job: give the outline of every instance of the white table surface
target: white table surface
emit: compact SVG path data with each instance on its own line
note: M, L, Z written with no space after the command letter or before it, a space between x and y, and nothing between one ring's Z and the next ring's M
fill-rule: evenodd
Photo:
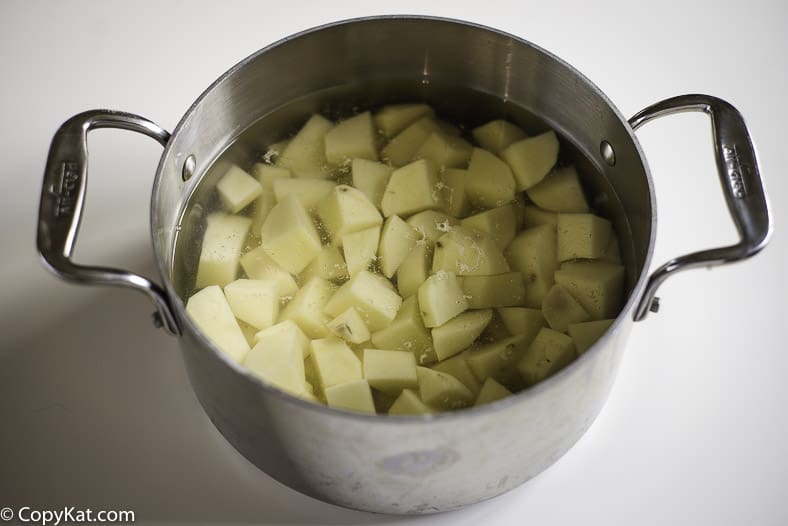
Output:
M0 213L0 506L56 509L65 505L135 510L138 523L173 523L509 525L515 524L688 525L788 525L788 347L785 339L788 245L782 226L788 199L783 126L787 120L788 4L781 2L661 2L645 9L640 2L413 2L240 2L50 2L0 1L0 131L2 155ZM419 518L377 516L334 507L293 492L260 472L228 446L206 418L189 387L175 340L150 326L151 307L143 296L122 290L80 287L60 282L43 269L34 250L35 219L48 144L59 123L81 110L103 107L141 113L171 130L200 92L238 60L281 37L325 22L364 15L408 12L468 19L522 36L566 59L596 83L627 116L664 97L702 91L730 100L744 114L757 145L777 227L770 246L752 261L710 271L695 270L669 280L661 291L662 311L634 328L611 398L589 432L568 454L536 479L502 497L453 513ZM664 118L638 132L655 179L660 220L654 263L688 251L735 241L714 170L708 120L701 114ZM147 221L150 189L160 147L147 138L114 130L91 134L91 179L77 259L82 262L111 264L153 274Z

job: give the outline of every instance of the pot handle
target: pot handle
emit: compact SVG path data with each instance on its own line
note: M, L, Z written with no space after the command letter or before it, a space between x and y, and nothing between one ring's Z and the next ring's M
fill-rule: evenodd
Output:
M736 108L724 100L712 96L699 94L688 94L667 99L645 108L630 119L629 124L634 130L653 119L679 112L700 111L710 115L718 175L729 211L741 238L735 245L696 252L672 259L660 267L651 275L635 312L635 321L641 321L650 311L657 312L660 300L655 295L660 285L670 276L680 271L701 266L709 267L742 260L753 256L765 247L771 235L772 225L755 150L743 118Z
M75 115L64 123L55 134L52 141L45 170L38 217L37 248L48 269L62 279L78 283L119 286L128 287L145 293L156 305L154 320L158 326L163 326L171 335L179 335L180 331L164 289L143 276L119 269L78 265L71 260L83 211L87 178L87 132L102 128L116 128L134 131L149 136L165 147L171 134L154 123L137 115L109 110L92 110Z

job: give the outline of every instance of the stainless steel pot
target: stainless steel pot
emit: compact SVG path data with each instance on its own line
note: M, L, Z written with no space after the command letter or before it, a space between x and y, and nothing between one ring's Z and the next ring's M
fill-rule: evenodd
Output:
M38 227L38 248L47 266L62 278L83 283L127 286L146 293L156 305L155 321L178 338L193 388L214 425L243 455L277 480L303 493L347 507L385 513L427 513L449 510L495 496L524 483L559 459L586 431L606 400L632 324L659 307L655 293L664 279L683 269L727 263L752 256L765 246L772 228L754 149L741 115L727 102L707 95L684 95L654 104L627 121L599 89L567 63L525 40L484 27L451 20L415 17L381 17L341 22L301 33L264 48L233 67L199 97L171 134L142 117L108 110L89 111L67 120L54 136L44 177ZM429 98L433 85L473 89L534 115L562 134L568 146L600 175L587 183L608 199L597 204L611 216L622 239L630 289L626 305L609 332L578 360L539 385L488 406L425 417L374 417L333 410L296 399L251 377L209 343L186 315L173 278L176 236L190 197L216 157L261 118L297 99L303 116L348 90L373 102L384 102L390 85L410 85L411 93ZM711 117L717 166L726 201L741 238L736 245L677 257L647 276L653 250L656 221L652 177L633 131L650 119L681 111L703 111ZM121 270L80 266L71 261L85 195L87 168L86 132L101 127L127 128L150 136L165 146L155 177L150 214L154 252L163 285Z

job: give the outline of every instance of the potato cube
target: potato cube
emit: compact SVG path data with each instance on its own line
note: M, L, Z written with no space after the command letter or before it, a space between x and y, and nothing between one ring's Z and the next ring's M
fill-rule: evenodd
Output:
M329 193L317 207L317 213L331 237L333 245L338 245L343 235L381 225L383 220L375 205L359 190L347 185L339 185L333 191Z
M557 241L556 228L551 225L543 225L522 231L510 244L504 253L513 270L522 272L525 282L525 299L522 305L540 309L544 298L554 281L553 275L558 266L557 255Z
M439 207L438 183L439 183L437 170L434 164L426 160L418 160L393 171L381 201L381 210L386 218L392 215L405 216L428 209L434 209Z
M454 227L460 224L458 220L446 213L434 210L426 210L415 214L408 218L407 223L418 232L417 240L421 240L431 246Z
M555 330L561 332L566 332L568 328L569 324L583 322L589 320L589 315L585 310L564 287L558 284L554 284L544 299L542 308L544 316L550 327Z
M415 246L412 250L402 262L396 272L397 286L399 292L402 297L408 297L416 295L421 284L428 278L432 264L432 250L424 243L417 242Z
M319 383L325 392L327 388L356 380L362 380L362 370L361 361L346 343L339 339L333 338L311 340L310 346L310 357L318 377Z
M336 288L326 280L316 277L304 285L287 305L280 314L279 321L292 320L300 327L309 338L323 338L330 334L325 324L330 320L324 313L324 308Z
M315 258L301 274L299 278L302 282L306 282L314 277L318 277L330 281L342 281L349 278L348 269L341 251L340 247L324 246Z
M418 293L419 307L425 326L429 328L442 325L468 308L468 304L455 274L451 272L439 271L427 279L419 288Z
M505 339L517 334L515 333L510 333L506 327L498 313L494 311L492 319L479 339L479 344L485 344Z
M240 364L249 350L249 346L220 287L213 285L205 288L191 296L187 302L186 311L194 323L207 338L212 343L231 359Z
M564 334L548 328L542 328L518 363L517 367L528 387L556 373L575 359L576 353L572 338Z
M500 119L492 121L473 129L472 134L481 147L495 154L500 156L504 149L514 142L526 137L526 133L519 127L505 120Z
M487 378L484 383L478 395L474 404L476 406L494 402L512 395L512 392L507 389L492 378Z
M325 396L328 406L335 409L339 409L369 414L376 414L375 408L370 387L366 380L356 380L332 386L325 389Z
M438 360L445 360L467 348L479 337L489 323L492 317L492 311L488 309L464 312L437 327L432 328L431 333L434 347Z
M473 146L460 137L444 133L443 130L431 133L414 154L413 160L422 159L430 160L434 165L440 169L451 168L461 168L467 166Z
M251 225L250 218L220 213L216 213L208 216L206 220L206 228L203 238L201 252L198 264L195 287L201 288L211 285L223 286L236 279L241 253Z
M341 241L348 272L351 277L368 268L371 263L375 260L381 235L381 230L380 226L373 226L373 227L343 235Z
M615 318L624 304L624 286L625 270L623 266L599 261L583 261L581 262L566 262L562 264L561 269L555 272L555 282L564 286L589 314L592 320Z
M481 381L491 378L504 385L511 390L515 390L520 387L521 381L515 367L527 349L524 335L516 335L471 349L464 354L465 359L477 379Z
M547 211L533 205L525 205L523 211L523 223L526 228L547 224L549 224L557 226L558 220L558 213Z
M430 135L439 130L439 127L432 117L423 117L410 125L395 136L385 145L381 151L382 157L395 167L401 167L409 163L416 152Z
M444 186L440 190L440 197L441 207L449 216L456 217L461 217L465 215L469 212L471 205L466 190L466 184L468 173L466 169L446 169L440 175L440 179Z
M258 331L258 329L242 321L237 319L238 324L240 329L250 348L254 346L255 342L255 336Z
M282 390L294 395L306 398L307 392L302 351L296 346L289 345L279 346L280 339L269 340L264 334L246 356L244 364L250 373Z
M260 238L262 225L270 212L276 204L276 199L273 193L273 190L264 190L254 203L252 216L251 235Z
M261 232L261 245L268 256L284 269L292 274L299 274L317 255L321 249L320 237L309 215L304 208L293 195L288 195L272 209L262 227Z
M527 190L541 181L550 171L557 161L559 145L556 135L552 130L542 134L517 141L508 146L500 155L510 166L516 180L517 191Z
M458 226L453 228L436 242L432 265L432 272L443 270L453 272L459 276L476 275L491 275L509 272L510 268L508 263L501 250L490 237L479 231Z
M424 117L433 117L434 113L431 107L425 104L398 104L383 106L374 116L375 124L385 137L390 138L396 135L413 123Z
M292 175L288 169L274 166L263 163L255 163L252 170L252 174L262 186L262 191L254 205L252 227L251 226L252 234L259 237L261 228L271 209L275 206L276 202L273 186L273 180L280 178L290 178Z
M430 367L434 370L448 374L458 379L475 395L479 392L481 385L468 365L465 359L467 351L447 359L431 365Z
M360 344L369 340L371 336L369 331L363 319L355 309L351 307L327 323L327 328L335 335L345 340L355 344Z
M250 279L261 280L273 280L277 282L280 296L284 297L291 296L298 291L298 286L293 276L272 260L261 246L244 254L240 259L240 264L246 274Z
M230 283L224 287L224 292L233 313L236 317L258 329L269 327L276 323L279 312L279 302L280 298L277 280L258 280L240 279Z
M310 350L310 340L297 324L291 320L285 320L255 333L254 340L254 347L262 343L266 346L276 350L287 348L293 348L298 349L303 360L309 356Z
M589 211L589 207L576 170L574 166L557 168L538 184L527 191L528 197L539 207L548 211L567 213L585 213Z
M262 186L263 190L269 190L273 189L273 183L276 179L293 177L289 169L264 163L254 163L252 170L252 174Z
M404 389L414 389L418 387L418 379L416 369L416 361L413 353L408 351L369 349L364 349L363 360L363 371L364 377L372 387L388 394L396 396Z
M614 231L611 230L609 238L608 244L603 255L600 259L611 263L618 264L622 264L621 251L619 241L617 236Z
M273 191L277 202L282 201L287 195L293 195L300 204L307 210L313 209L333 191L337 184L332 181L320 179L288 178L280 178L272 182Z
M427 405L421 400L416 392L410 389L404 389L390 407L388 411L388 415L410 415L431 414L435 412L434 410Z
M250 204L261 194L262 190L261 184L245 171L236 165L232 165L222 178L217 183L216 188L220 198L224 206L229 212L235 214Z
M333 123L320 115L314 114L301 129L289 142L277 159L276 164L281 167L288 168L296 177L323 178L327 177L329 173L327 162L325 155L324 141L325 135L333 128Z
M448 374L422 367L417 367L420 399L429 406L435 407L444 410L457 409L469 406L472 402L474 397L470 390L459 380Z
M325 147L326 159L330 164L337 165L347 162L354 158L359 158L377 161L378 157L375 130L370 112L363 112L338 123L325 134Z
M558 261L565 261L578 258L594 259L602 257L608 245L611 229L610 222L593 214L573 214L558 213L557 233Z
M464 276L461 280L461 287L466 298L470 309L484 309L489 308L522 306L525 300L526 290L522 272L510 272L502 274L487 276Z
M515 181L509 166L498 157L486 150L474 147L468 167L465 189L467 195L473 207L488 208L498 207L515 200Z
M366 270L362 270L339 288L325 305L325 312L331 316L337 316L349 308L354 307L362 317L366 325L371 332L376 332L387 326L394 320L402 302L402 298L395 292L390 282L382 276L374 274Z
M353 186L365 194L370 201L378 208L380 208L384 192L394 168L379 162L371 161L364 159L353 159L351 166L351 170Z
M426 363L427 359L426 355L432 351L432 342L429 331L424 327L416 295L408 297L404 300L395 318L390 324L371 335L371 341L378 348L412 352L419 363Z
M607 319L580 323L570 324L568 328L568 332L574 343L578 356L582 354L592 346L608 329L614 321L613 319Z
M505 249L514 238L517 230L517 220L514 207L511 203L503 206L490 209L462 219L460 223L463 227L477 230L485 233L496 243L501 250Z
M415 247L418 235L417 231L404 221L398 215L392 215L386 219L381 233L378 251L380 267L384 275L389 278L393 276L403 261L414 247Z
M548 325L542 313L541 309L515 307L497 308L498 314L509 334L514 335L525 335L526 345L529 345L541 328Z

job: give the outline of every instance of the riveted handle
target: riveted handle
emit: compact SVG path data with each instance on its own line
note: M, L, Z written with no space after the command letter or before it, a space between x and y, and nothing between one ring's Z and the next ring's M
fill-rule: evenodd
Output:
M178 336L180 332L165 292L162 288L145 277L119 269L78 265L71 261L83 212L87 179L88 154L87 149L87 134L90 130L102 128L117 128L138 132L153 138L164 146L169 140L171 134L152 122L137 115L109 110L91 110L74 116L65 122L53 137L45 170L38 219L37 248L47 267L55 274L65 280L80 283L128 287L145 293L156 304L156 319L171 334Z
M692 94L669 98L646 108L631 118L629 123L635 130L650 120L675 113L690 111L700 111L709 115L711 120L716 163L720 181L729 211L740 236L739 242L734 245L695 252L672 259L660 267L650 276L643 295L635 312L635 321L642 320L650 310L656 310L655 295L660 285L669 277L679 271L704 266L709 267L739 261L753 256L767 245L772 229L772 224L755 150L744 120L740 113L728 102L713 96L698 94Z

